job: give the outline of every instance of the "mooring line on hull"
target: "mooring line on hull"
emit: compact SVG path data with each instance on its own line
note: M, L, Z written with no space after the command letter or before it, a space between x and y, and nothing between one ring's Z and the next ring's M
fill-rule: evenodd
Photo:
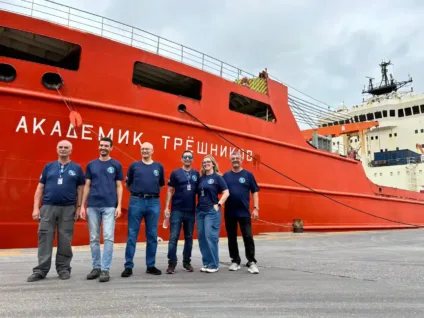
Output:
M308 189L334 202L358 212L383 220L391 222L409 226L415 228L423 228L424 226L413 224L403 222L383 217L367 212L344 203L334 199L324 194L319 192L308 186L301 183L266 164L261 159L260 163L271 170L280 175L290 180L295 183ZM215 131L195 116L189 112L187 110L185 105L182 104L178 106L178 110L183 113L187 114L197 121L209 130L211 131L230 144L237 148L251 158L256 161L258 160L255 157L250 155L244 150L223 136L218 132Z

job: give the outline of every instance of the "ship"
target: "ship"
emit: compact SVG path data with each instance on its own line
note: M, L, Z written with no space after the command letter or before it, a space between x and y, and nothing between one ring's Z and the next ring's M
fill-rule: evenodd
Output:
M406 80L398 82L387 69L393 62L384 60L380 63L381 79L379 84L372 82L375 78L367 76L369 83L362 91L365 96L361 104L350 107L344 104L325 116L320 116L316 129L305 130L304 134L311 140L312 132L331 138L331 152L353 157L361 161L367 176L373 183L384 186L424 193L424 94L414 92L413 87L407 90L401 88L409 86L413 81L411 77ZM369 125L362 125L361 129L341 130L354 123L365 123Z
M253 234L283 231L331 231L416 228L424 225L424 195L418 192L377 185L369 179L360 160L322 149L305 137L289 105L288 86L270 76L265 68L254 75L197 51L120 22L49 1L11 1L6 8L2 0L0 14L0 115L3 120L0 130L1 141L0 146L0 248L28 248L37 246L37 223L31 219L35 192L43 166L57 157L55 148L59 140L68 139L73 143L72 160L85 168L89 161L98 157L98 139L109 135L114 141L113 158L121 162L125 173L131 163L141 159L140 144L147 141L154 145L153 160L163 163L167 179L173 169L180 167L180 154L187 148L195 153L194 167L199 169L203 155L210 154L216 157L222 172L231 169L229 154L234 150L243 151L244 167L254 173L260 188L260 219L252 221ZM115 243L126 243L129 193L125 191L123 197L123 216L116 222ZM76 221L73 245L86 245L90 242L86 221ZM314 133L313 140L331 147L331 138ZM169 230L159 226L158 235L163 240L169 239ZM145 241L144 222L138 240ZM164 208L166 186L161 192L161 203ZM350 123L362 129L370 123ZM226 237L225 227L221 226L220 237Z

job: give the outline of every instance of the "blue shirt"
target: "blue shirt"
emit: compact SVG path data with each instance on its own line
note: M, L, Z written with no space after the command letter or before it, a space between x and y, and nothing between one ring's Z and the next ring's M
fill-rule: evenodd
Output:
M201 210L208 210L212 209L215 204L218 204L219 199L217 195L223 192L223 191L228 189L227 185L222 176L215 173L214 174L201 176L199 180L198 191L197 189L198 195L198 203L197 207Z
M63 206L76 205L77 195L77 187L85 184L84 174L80 165L72 162L63 165L58 161L54 161L45 165L45 166L40 177L40 183L44 185L43 199L42 204L45 205L54 205Z
M146 164L141 161L136 161L138 162L134 162L130 165L127 173L126 182L129 187L131 192L138 194L155 194L160 195L160 188L165 185L164 176L164 169L161 163L157 162L153 162L151 165Z
M254 175L249 171L244 169L236 173L232 171L229 171L224 174L223 177L228 186L230 192L230 196L225 203L225 214L238 217L250 217L250 193L254 193L259 191L259 188L256 182Z
M96 159L89 162L86 169L86 178L91 180L90 192L88 198L87 207L117 207L117 191L116 180L123 180L123 173L121 164L117 161L113 159L110 159L106 161L101 161L100 159Z
M185 171L182 167L171 172L170 178L168 182L168 186L173 187L175 191L172 198L172 203L171 210L190 211L194 212L195 208L196 194L199 178L199 172L193 169L189 171ZM187 188L189 184L190 189Z

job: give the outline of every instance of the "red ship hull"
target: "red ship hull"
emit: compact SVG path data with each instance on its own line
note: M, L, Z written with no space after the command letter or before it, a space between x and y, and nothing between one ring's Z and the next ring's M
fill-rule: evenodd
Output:
M253 156L245 156L244 167L254 173L260 186L260 220L252 222L254 233L288 231L294 219L302 219L305 230L341 230L407 228L411 226L383 219L418 225L424 225L424 194L377 186L367 178L360 162L315 149L306 142L288 105L287 87L267 78L267 94L263 94L184 64L103 38L73 30L44 21L0 11L0 25L80 44L82 48L79 70L75 71L8 57L0 56L0 63L8 64L16 68L16 80L9 82L0 82L0 115L2 119L0 151L0 248L24 248L37 246L37 223L31 219L34 194L43 166L57 157L55 149L58 140L67 139L74 143L71 159L85 167L88 162L98 156L98 135L112 135L116 145L111 157L122 162L125 174L131 162L141 159L140 142L149 141L154 145L153 159L163 163L167 179L172 170L180 166L180 154L186 148L195 152L195 168L199 168L203 156L208 153L216 157L221 171L230 170L229 154L235 147L215 134L217 132ZM143 62L195 78L202 82L202 96L200 101L134 85L131 81L135 61ZM228 106L230 93L236 93L270 105L277 119L274 123L231 111ZM116 225L115 243L125 242L127 237L127 212L129 193L125 189L123 200L123 215ZM58 92L44 87L40 80L46 72L59 73L65 84ZM72 245L87 245L89 241L87 221L77 221ZM70 128L70 111L66 104L75 108L82 117L83 125L74 129ZM187 111L213 129L207 129L188 115L178 111L179 104L185 104ZM169 237L169 230L160 226L158 235L166 241ZM313 191L271 170L268 166L313 189ZM138 240L145 241L144 223ZM161 193L162 211L166 192L166 186ZM226 236L225 228L222 224L220 236ZM344 204L332 201L323 194ZM372 214L368 215L350 207Z

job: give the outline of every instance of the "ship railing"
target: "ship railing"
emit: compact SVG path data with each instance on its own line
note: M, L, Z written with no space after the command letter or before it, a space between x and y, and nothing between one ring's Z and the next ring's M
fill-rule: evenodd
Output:
M94 34L106 38L134 47L138 48L169 58L210 73L231 81L240 83L243 78L256 79L259 77L229 64L193 49L162 37L132 26L95 14L48 0L0 0L0 9L36 18ZM253 88L263 86L258 81L254 81L255 87L250 87Z

